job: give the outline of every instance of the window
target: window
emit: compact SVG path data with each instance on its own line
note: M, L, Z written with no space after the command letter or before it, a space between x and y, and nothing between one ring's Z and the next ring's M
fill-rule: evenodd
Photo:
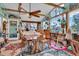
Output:
M9 37L12 38L17 38L17 21L10 21L9 32Z
M46 19L48 18L44 18L41 25L43 27L41 28L45 30L49 29L49 20Z
M28 27L28 30L37 30L37 23L35 23L23 22L22 24L22 28L26 30Z
M58 32L62 32L64 30L64 33L66 32L65 29L66 30L65 26L64 29L62 28L61 24L64 24L66 20L66 15L65 14L61 15L59 15L65 12L65 7L64 6L61 8L56 8L52 10L49 14L52 18L50 21L50 28L51 32L56 32L54 33ZM56 15L57 17L55 17ZM57 16L57 15L58 15L59 16ZM64 18L65 19L63 19L63 18ZM64 23L63 21L64 20Z
M30 23L30 30L37 30L37 23Z
M60 8L56 8L54 9L50 12L50 16L53 17L60 14L64 12L64 9Z
M71 14L69 18L70 20L69 21L69 25L72 33L79 33L79 13L73 13L73 15Z
M53 18L50 20L50 28L51 32L58 33L62 33L63 30L61 26L62 22L64 25L63 18L61 17L64 17L65 22L66 20L66 15L65 14L62 16L60 16ZM64 26L64 32L66 30Z
M62 20L60 18L62 17L58 17L56 18L52 18L50 21L50 26L51 32L56 32L54 33L59 32L61 31L61 25L59 21L58 20L58 19Z

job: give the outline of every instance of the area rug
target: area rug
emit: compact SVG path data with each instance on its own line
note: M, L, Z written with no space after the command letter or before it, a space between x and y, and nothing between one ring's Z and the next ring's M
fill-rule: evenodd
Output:
M33 56L73 56L71 54L65 51L58 51L53 49L50 49L46 50L42 52L36 54Z
M34 54L32 54L28 53L28 51L27 47L24 48L22 52L22 53L19 54L19 56L73 56L71 54L66 51L62 50L58 51L52 48L50 49L46 46L44 50L38 53Z
M71 54L65 51L59 51L52 49L45 49L45 50L39 53L34 54L30 54L26 52L21 53L19 56L73 56Z

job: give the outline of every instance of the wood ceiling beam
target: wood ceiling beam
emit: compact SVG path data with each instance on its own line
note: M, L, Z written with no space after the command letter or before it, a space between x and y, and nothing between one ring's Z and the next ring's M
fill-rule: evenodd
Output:
M73 10L69 10L58 15L51 17L54 18L60 16L67 13L73 12L73 11L78 9L73 9Z
M62 3L57 5L53 3L45 3L45 4L56 7L61 8L63 7L59 6L64 3Z
M3 10L8 11L19 12L19 11L20 10L10 9L6 8L2 8ZM22 13L30 13L25 11L24 11L20 11Z
M42 22L32 21L21 21L23 22L34 23L40 23Z
M61 3L57 5L59 5L59 6L65 3ZM54 7L53 9L57 8L58 7Z
M56 8L57 8L59 7L54 7L49 13ZM59 6L65 3L61 3L57 5L59 5Z
M62 15L67 13L68 12L63 12L65 13L62 13L51 18L54 18Z

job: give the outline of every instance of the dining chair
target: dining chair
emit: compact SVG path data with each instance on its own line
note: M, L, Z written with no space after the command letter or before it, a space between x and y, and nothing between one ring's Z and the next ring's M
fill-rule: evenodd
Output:
M21 40L20 46L21 45L22 47L26 46L24 45L27 44L27 40L24 35L23 33L25 32L22 30L19 31L19 37L20 35L19 40Z
M73 53L77 56L79 56L79 42L75 41L76 40L71 40L70 43L73 49L72 50Z
M48 42L48 47L50 48L52 38L51 40L51 34L50 30L44 30L45 36L45 38Z
M42 51L44 49L46 42L49 46L49 36L45 36L48 35L43 31L45 30L40 31L42 30L39 30L39 33L43 34L39 36L38 39L40 43L41 45L42 43Z

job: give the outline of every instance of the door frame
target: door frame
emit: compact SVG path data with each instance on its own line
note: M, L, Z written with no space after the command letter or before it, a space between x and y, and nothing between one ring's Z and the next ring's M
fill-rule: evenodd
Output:
M8 31L9 35L8 33L8 39L11 40L18 40L19 38L19 34L17 32L17 37L15 38L11 38L9 37L10 33L10 21L16 21L17 23L17 30L18 32L18 27L19 23L18 19L8 19Z

